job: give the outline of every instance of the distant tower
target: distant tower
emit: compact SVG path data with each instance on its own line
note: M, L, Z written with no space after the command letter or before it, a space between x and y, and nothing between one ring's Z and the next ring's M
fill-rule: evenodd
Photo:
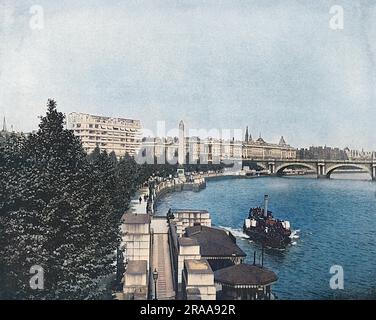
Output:
M245 142L248 143L249 141L249 137L248 126L246 127L245 138Z
M184 122L181 120L179 124L179 137L178 156L178 164L180 164L181 165L185 163L186 152L185 147L185 141Z
M3 132L7 132L6 121L5 117L4 115L3 122L3 126L2 130Z
M281 136L279 143L280 146L285 146L286 144L286 142L283 136Z

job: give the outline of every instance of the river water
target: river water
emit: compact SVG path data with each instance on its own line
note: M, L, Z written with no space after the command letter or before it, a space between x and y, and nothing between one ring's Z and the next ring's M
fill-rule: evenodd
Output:
M207 209L211 214L213 225L229 229L237 238L237 243L247 255L247 262L253 263L253 251L261 252L258 245L248 240L242 232L242 226L250 207L262 206L264 193L270 195L269 208L276 218L290 221L292 228L297 231L292 243L286 250L265 250L264 265L277 273L279 280L272 288L278 299L376 299L376 183L365 179L369 178L360 174L336 174L331 180L324 179L289 177L290 178L267 177L248 179L225 178L207 181L207 188L199 192L187 191L169 194L160 201L157 207L158 214L166 214L169 208ZM344 290L334 290L330 288L329 282L332 275L329 271L332 265L341 265L344 272ZM351 180L347 178L355 176L359 179Z

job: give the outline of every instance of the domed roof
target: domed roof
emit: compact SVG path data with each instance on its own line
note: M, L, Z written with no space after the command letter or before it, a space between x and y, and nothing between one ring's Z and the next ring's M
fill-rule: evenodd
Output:
M242 285L243 286L266 285L270 285L278 280L278 276L272 271L267 268L256 265L245 264L241 263L241 264L234 265L226 268L215 271L215 281L224 284L236 286Z

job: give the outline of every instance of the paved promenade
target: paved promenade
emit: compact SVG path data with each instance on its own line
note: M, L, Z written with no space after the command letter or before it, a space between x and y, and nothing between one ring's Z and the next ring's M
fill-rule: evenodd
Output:
M129 208L128 212L131 213L136 214L134 213L141 214L146 214L147 212L147 201L144 201L144 195L148 195L148 188L146 187L137 191L135 195L131 200L130 208ZM141 204L139 201L140 195L142 199Z

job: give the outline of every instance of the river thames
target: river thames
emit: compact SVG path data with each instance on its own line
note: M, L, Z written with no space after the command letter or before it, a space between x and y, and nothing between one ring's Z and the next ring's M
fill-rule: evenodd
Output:
M284 250L266 250L264 265L277 273L279 280L272 288L278 299L376 299L376 182L362 180L368 176L357 175L358 180L349 180L346 174L338 174L334 180L292 177L286 178L268 177L248 179L225 178L207 181L207 188L199 192L186 191L178 193L171 193L162 198L158 204L157 209L159 215L166 214L169 208L207 209L210 213L213 225L231 230L237 238L237 243L247 255L247 262L252 263L254 250L261 252L261 248L256 244L248 240L242 231L242 226L250 207L262 206L264 193L270 196L269 207L275 218L289 220L295 235L291 245ZM331 290L329 283L331 276L329 270L332 265L342 265L344 272L344 290Z

